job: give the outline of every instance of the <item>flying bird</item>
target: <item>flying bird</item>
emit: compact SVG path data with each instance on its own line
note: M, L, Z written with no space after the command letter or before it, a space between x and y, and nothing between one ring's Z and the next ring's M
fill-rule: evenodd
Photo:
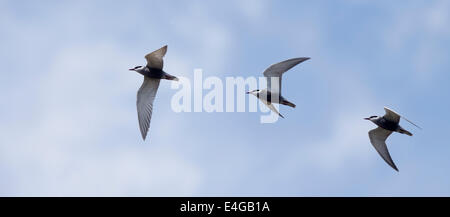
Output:
M163 58L167 51L167 45L153 52L146 55L145 58L148 64L144 67L140 65L128 70L138 72L144 76L144 80L137 94L137 108L138 118L140 129L141 134L143 139L145 140L150 125L152 114L153 108L153 104L161 79L171 80L178 81L178 78L167 73L163 71Z
M400 118L402 118L409 122L420 129L422 129L412 122L405 118L400 115L394 111L384 106L385 114L383 117L375 116L371 116L367 118L363 118L366 120L370 120L379 127L368 132L370 141L379 154L385 161L388 164L397 171L399 170L393 161L390 155L386 143L386 139L393 133L391 132L396 132L410 136L414 135L403 128L399 125Z
M298 64L307 60L311 58L305 57L300 58L295 58L283 61L272 65L267 68L263 73L267 80L267 88L260 90L259 89L247 92L247 94L251 94L255 96L265 104L270 109L284 119L284 116L280 114L273 104L274 103L285 105L295 108L296 105L284 98L281 94L281 89L282 77L283 73L284 73Z

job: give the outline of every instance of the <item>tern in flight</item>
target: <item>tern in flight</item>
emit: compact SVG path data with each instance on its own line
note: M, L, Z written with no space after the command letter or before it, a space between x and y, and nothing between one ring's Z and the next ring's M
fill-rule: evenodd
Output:
M420 129L421 128L407 119L403 117L394 111L384 106L385 114L383 117L376 116L372 116L368 118L365 118L365 120L370 120L379 127L370 131L369 130L369 135L370 141L379 154L385 161L387 163L394 169L398 172L398 169L392 159L390 155L386 143L386 139L393 133L391 132L396 132L410 136L412 136L412 133L406 130L399 125L400 118L402 118L409 122Z
M167 45L153 52L146 55L145 58L147 60L147 64L145 67L141 66L137 66L129 70L138 72L144 76L144 80L137 94L137 108L138 118L141 134L143 139L145 140L150 124L152 115L153 108L153 104L161 79L164 79L178 81L178 78L167 73L163 71L163 58L167 51Z
M267 80L267 88L260 90L259 89L247 92L247 94L251 94L255 96L270 108L270 109L281 117L284 118L275 107L273 104L274 103L285 105L295 108L297 106L290 102L281 95L281 89L282 77L283 73L284 73L298 64L307 60L311 58L305 57L300 58L295 58L283 61L272 65L266 69L263 73Z

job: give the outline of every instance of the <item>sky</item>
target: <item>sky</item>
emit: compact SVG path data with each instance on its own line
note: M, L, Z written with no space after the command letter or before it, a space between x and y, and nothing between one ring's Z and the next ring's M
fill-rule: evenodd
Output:
M0 8L0 196L450 196L450 146L447 140L450 104L450 62L450 2L445 0L427 1L372 1L364 0L330 1L272 1L268 0L186 1L2 1ZM261 76L264 69L274 63L293 57L312 57L283 76L283 95L296 104L296 108L280 107L280 112L286 117L273 124L260 124L261 113L249 112L220 113L194 112L176 113L171 108L171 98L176 92L171 86L171 81L162 81L155 101L151 126L146 142L141 139L136 112L136 93L142 82L142 76L127 69L145 63L144 55L167 44L164 69L172 75L192 78L194 69L202 68L204 77ZM413 137L397 134L390 136L387 142L392 158L401 172L394 171L380 157L370 143L367 132L376 126L362 118L384 114L383 106L388 106L421 126L422 131L402 120L400 124L413 133Z

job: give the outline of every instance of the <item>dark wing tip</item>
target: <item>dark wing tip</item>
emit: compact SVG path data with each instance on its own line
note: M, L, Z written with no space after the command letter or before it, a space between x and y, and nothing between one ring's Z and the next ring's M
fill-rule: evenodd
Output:
M300 58L296 58L298 59L298 63L297 64L303 63L304 62L310 59L309 57L302 57Z
M310 59L312 58L308 57L300 57L298 58L294 58L296 59L300 62L297 63L301 63Z
M305 61L311 59L310 57L300 57L302 58L298 58L301 59L303 61Z
M141 135L144 142L146 138L146 133L142 132Z
M387 161L386 161L392 168L398 172L399 172L398 168L397 167L393 161L392 158L390 161L392 162L390 163Z
M393 169L396 170L398 172L400 171L398 169L394 164Z

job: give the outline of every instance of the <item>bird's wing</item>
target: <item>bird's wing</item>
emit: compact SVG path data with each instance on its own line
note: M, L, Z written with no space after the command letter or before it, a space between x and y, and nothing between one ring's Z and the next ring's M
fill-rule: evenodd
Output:
M303 57L305 58L295 58L283 61L272 65L267 68L263 73L267 80L268 90L271 92L276 92L281 93L281 87L282 77L283 73L287 71L295 66L300 63L309 59L311 58L309 58ZM277 77L278 79L278 87L276 84L272 84L271 79L271 77Z
M284 116L280 114L278 110L277 110L273 104L274 103L268 103L263 101L265 105L266 104L267 105L269 109L273 111L273 112L277 114L281 117L284 118Z
M394 169L398 172L398 170L389 153L387 146L385 142L388 137L392 132L393 131L386 130L382 128L379 127L370 131L369 132L369 136L371 144L372 144L379 154L385 161L387 163Z
M384 107L385 113L384 118L387 120L397 123L399 123L400 119L401 116L397 113L391 109L390 109L386 107Z
M145 140L150 125L151 117L152 117L153 103L160 83L160 79L156 79L150 78L145 77L143 83L138 91L137 96L137 107L138 117L141 134L144 140Z
M167 45L166 45L161 48L153 52L146 55L145 58L147 61L147 66L151 68L163 69L163 58L165 55L167 51Z
M384 107L386 113L384 117L385 118L389 120L394 121L397 123L401 120L399 119L402 118L410 123L420 129L423 129L417 125L403 116L400 115L396 112L391 109Z

